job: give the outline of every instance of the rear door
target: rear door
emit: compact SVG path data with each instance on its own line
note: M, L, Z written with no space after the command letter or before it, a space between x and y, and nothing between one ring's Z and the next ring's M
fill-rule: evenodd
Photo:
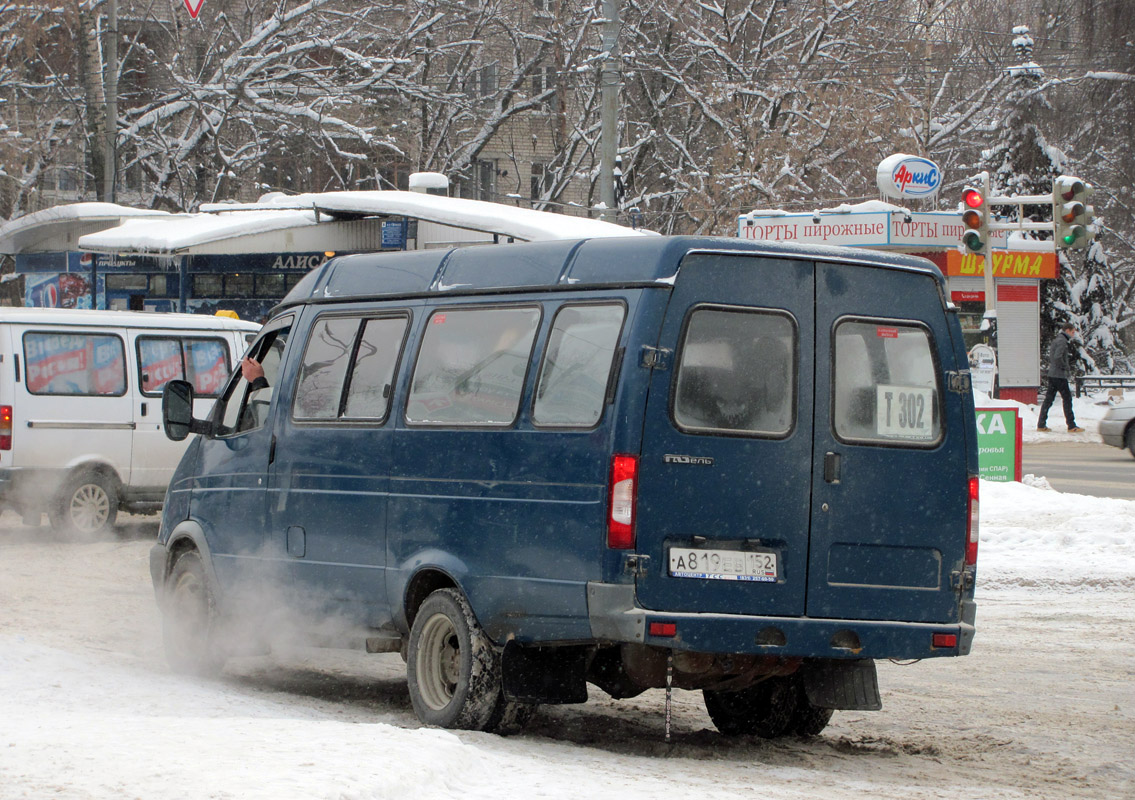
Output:
M642 607L675 611L734 613L796 616L805 613L812 460L814 297L813 262L751 256L746 254L692 254L684 258L660 334L659 346L674 353L670 369L653 369L640 459L636 550L650 561L639 575L636 594Z
M935 278L923 273L821 262L817 266L817 329L815 451L807 615L820 617L938 622L955 621L959 604L951 574L961 569L966 531L967 478L963 394L945 391L945 371L954 369L950 334Z

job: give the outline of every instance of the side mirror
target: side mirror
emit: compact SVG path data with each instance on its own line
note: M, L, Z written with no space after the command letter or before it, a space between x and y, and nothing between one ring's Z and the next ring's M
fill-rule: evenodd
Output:
M189 382L181 380L171 380L164 386L162 396L162 409L164 430L168 438L174 441L184 440L196 427L192 418L193 388Z

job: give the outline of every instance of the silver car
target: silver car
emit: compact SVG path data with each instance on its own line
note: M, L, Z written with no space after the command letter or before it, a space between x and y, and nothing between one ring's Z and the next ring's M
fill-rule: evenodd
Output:
M1105 444L1121 448L1126 447L1135 457L1135 401L1129 400L1108 409L1099 425L1099 432Z

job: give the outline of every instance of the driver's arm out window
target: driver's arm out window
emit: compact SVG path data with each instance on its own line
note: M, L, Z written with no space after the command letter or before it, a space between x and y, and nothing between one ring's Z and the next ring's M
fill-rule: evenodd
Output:
M285 346L290 330L290 322L265 333L250 349L248 354L262 365L267 384L265 388L249 391L249 381L242 376L239 362L236 367L238 378L229 391L221 417L221 435L230 435L256 429L264 424L279 375Z

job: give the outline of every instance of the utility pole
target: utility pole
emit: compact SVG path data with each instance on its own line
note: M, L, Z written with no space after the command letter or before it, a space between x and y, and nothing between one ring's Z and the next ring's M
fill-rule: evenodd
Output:
M619 74L617 59L617 47L620 24L619 0L604 0L602 5L604 17L602 42L603 50L603 60L600 73L601 107L600 173L600 199L604 207L600 215L601 220L615 222L617 209L615 196L614 173L617 144Z
M106 47L105 86L105 153L103 167L103 198L105 202L115 202L117 110L118 37L117 18L117 0L108 0L108 13Z

